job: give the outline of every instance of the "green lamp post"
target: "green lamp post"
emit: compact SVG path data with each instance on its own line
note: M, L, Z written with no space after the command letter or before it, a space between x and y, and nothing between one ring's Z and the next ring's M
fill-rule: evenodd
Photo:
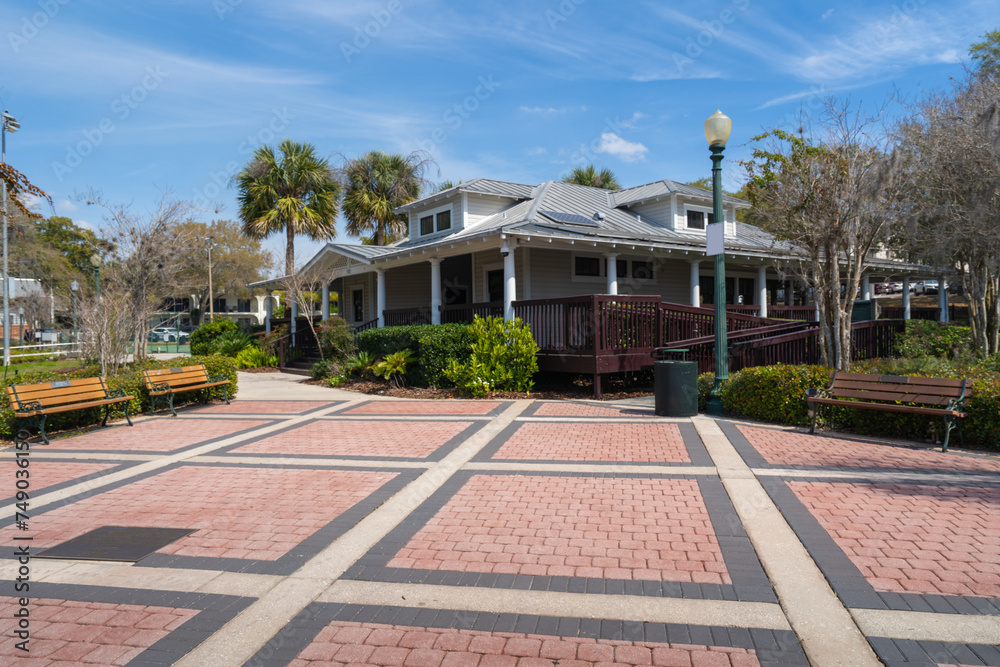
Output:
M90 260L91 263L94 268L96 296L97 300L100 301L100 270L102 261L99 255L95 253L91 255Z
M732 124L731 119L718 110L704 124L705 133L711 153L713 180L713 222L707 226L708 251L714 254L714 307L715 349L715 378L706 409L707 414L719 416L724 413L720 393L722 383L728 379L728 358L724 239L725 222L721 181L723 153L731 131ZM713 247L712 238L718 239L717 247Z

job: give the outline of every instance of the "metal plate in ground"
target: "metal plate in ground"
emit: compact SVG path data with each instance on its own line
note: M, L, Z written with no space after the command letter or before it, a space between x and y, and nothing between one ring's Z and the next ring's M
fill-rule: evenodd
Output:
M192 533L197 529L157 528L147 527L104 526L89 532L33 555L36 558L48 558L107 561L136 562L175 541Z

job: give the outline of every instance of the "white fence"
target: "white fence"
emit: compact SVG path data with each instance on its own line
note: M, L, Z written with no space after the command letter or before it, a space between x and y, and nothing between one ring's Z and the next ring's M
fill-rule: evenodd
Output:
M36 357L66 356L74 354L78 351L78 344L74 342L60 343L29 345L20 345L11 347L11 358ZM28 350L37 350L32 353Z

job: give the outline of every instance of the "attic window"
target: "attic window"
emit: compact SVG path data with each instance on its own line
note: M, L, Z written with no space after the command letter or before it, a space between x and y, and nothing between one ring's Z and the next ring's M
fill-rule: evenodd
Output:
M419 232L421 236L444 231L451 229L452 224L451 217L451 207L450 206L435 212L430 213L419 218Z
M705 229L706 221L706 216L708 224L712 224L714 221L714 213L695 210L687 210L687 229Z

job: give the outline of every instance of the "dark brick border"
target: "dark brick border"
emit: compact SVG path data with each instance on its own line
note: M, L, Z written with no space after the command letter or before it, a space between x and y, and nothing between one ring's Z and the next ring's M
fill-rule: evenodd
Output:
M571 617L559 617L389 606L359 605L336 603L312 603L295 617L246 663L245 667L288 665L311 643L330 622L355 622L410 626L420 628L460 629L487 632L505 632L560 637L732 647L754 650L762 667L778 667L809 666L807 658L794 632L759 629L642 622Z
M616 406L612 404L595 405L584 401L556 401L541 399L537 399L517 418L536 417L541 419L564 420L583 420L587 422L594 420L639 419L651 417L656 417L653 408L642 408L631 406ZM564 415L538 415L537 410L544 404L551 404L570 405L590 407L601 407L621 410L625 412L635 411L635 415L624 414L620 416L586 416Z
M368 400L354 406L348 410L338 413L337 416L362 417L400 417L400 418L421 416L466 418L471 419L489 419L499 415L514 402L510 400L501 400L499 405L488 412L477 414L450 414L444 415L431 411L424 413L371 413L361 414L351 412L357 409L374 403L389 404L395 401L386 401ZM478 402L465 399L457 399L449 402ZM428 401L434 401L438 399L422 399Z
M193 650L252 603L255 598L218 594L118 588L111 587L33 582L29 585L31 597L35 599L39 598L115 604L124 604L200 610L200 612L163 638L153 644L127 664L134 667L171 665Z
M1000 667L1000 647L981 644L965 644L894 639L879 637L869 637L869 642L880 659L889 667L937 667L941 664Z
M31 522L44 521L44 514L49 511L180 467L243 467L283 469L315 469L353 471L393 472L396 476L373 493L333 519L276 560L262 560L171 555L154 553L136 563L134 567L157 567L202 569L259 574L288 575L325 548L424 472L425 470L391 469L376 467L350 467L322 465L309 467L275 464L247 466L235 463L180 462L155 470L34 509L31 514ZM0 551L0 560L15 558L12 550ZM13 523L14 516L0 523L0 529Z
M443 421L440 423L449 423L461 421L472 421L473 423L438 447L426 457L404 457L331 454L291 454L283 452L267 453L238 452L237 450L266 439L298 429L314 423L332 422L337 423L348 423L356 421L364 423L364 419L353 420L329 419L324 417L311 419L297 424L290 425L283 429L222 448L212 454L216 456L259 457L264 459L273 458L300 460L335 459L380 462L438 462L490 422L483 419L460 419ZM390 420L380 419L379 423L397 421L402 424L404 420ZM435 423L432 421L423 421L406 424L421 423ZM416 432L415 437L420 435Z
M685 467L714 467L715 465L694 425L689 421L677 422L684 446L690 458L690 462L633 462L626 460L608 461L554 459L505 459L493 458L497 453L518 430L525 425L551 422L523 421L518 419L507 426L473 457L472 462L527 463L561 465L569 464L602 465L668 466Z
M1000 615L1000 598L884 592L876 591L832 537L788 486L787 481L798 481L827 483L836 482L858 484L885 484L879 481L837 478L798 478L786 477L782 479L759 479L762 485L823 573L845 606L849 608L858 608L975 615ZM956 482L948 485L936 483L932 486L947 486L1000 487L1000 483L988 484ZM919 481L909 482L893 481L897 485L923 485Z
M322 401L317 401L313 399L306 399L294 401L254 399L245 399L245 402L292 403L317 402L325 403L323 405L301 412L291 413L265 413L269 417L298 417L310 415L316 412L347 403L348 401L344 400ZM212 418L215 414L198 415L198 413L213 407L218 407L218 404L207 404L185 411L184 415L178 414L179 417L190 415L194 416ZM225 413L218 413L218 416L239 415L246 415L263 416L258 413L248 412L243 413L239 412L229 412ZM232 404L238 406L240 402L234 400Z
M49 446L43 445L46 453L77 454L97 453L110 455L121 454L130 454L161 456L170 456L230 438L245 435L257 429L269 427L283 420L269 416L257 418L265 423L221 436L198 442L173 450L154 451L137 449L122 450L82 449L61 449L54 447L55 441ZM198 420L229 421L235 421L224 417L206 416L200 416ZM156 421L165 420L178 421L172 417L154 417L141 423L143 424ZM130 428L123 423L120 427Z
M394 583L416 583L510 589L721 600L765 602L776 603L777 598L722 483L717 477L674 474L577 473L554 471L458 471L433 494L346 571L341 578L363 581L378 581ZM682 582L523 575L386 567L394 556L475 475L505 475L661 479L697 479L732 584L705 584Z
M53 493L69 487L96 479L137 465L145 461L118 461L98 459L60 458L39 457L32 460L28 467L44 462L67 463L100 464L112 466L107 469L48 486L44 487L31 486L29 492L32 498L36 498L42 494ZM14 503L15 497L11 496L0 500L0 504ZM8 489L14 489L14 477L11 473ZM32 447L37 446L32 442ZM9 472L13 473L13 469Z

